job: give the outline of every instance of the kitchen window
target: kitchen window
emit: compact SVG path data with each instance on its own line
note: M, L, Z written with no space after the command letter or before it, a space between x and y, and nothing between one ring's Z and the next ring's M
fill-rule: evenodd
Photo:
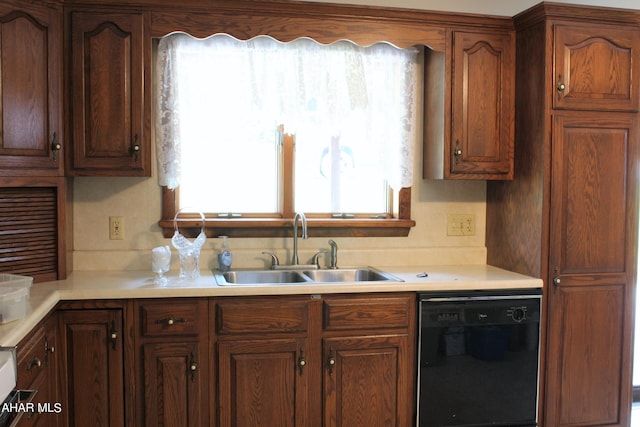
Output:
M392 229L398 224L407 233L412 223L409 212L414 148L416 144L415 122L419 67L418 49L399 49L385 42L363 47L342 40L325 46L305 37L286 43L264 36L242 41L222 33L200 40L183 33L176 33L159 40L157 59L157 101L156 136L160 185L164 185L163 216L166 227L177 210L206 213L209 235L274 235L274 230L288 228L295 211L306 212L310 228L323 229L326 235L348 235L356 228L358 235L393 235Z

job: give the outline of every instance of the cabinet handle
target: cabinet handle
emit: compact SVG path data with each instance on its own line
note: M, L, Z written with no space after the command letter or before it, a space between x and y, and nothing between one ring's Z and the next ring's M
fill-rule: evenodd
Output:
M336 362L333 348L331 348L329 354L327 361L329 375L332 375Z
M455 162L458 163L460 162L462 155L462 150L460 147L460 141L458 140L456 140L456 146L454 150L454 152Z
M198 364L195 359L194 353L190 353L190 357L189 368L191 375L192 382L195 381L195 376L198 369Z
M186 319L184 318L169 317L164 319L159 319L155 321L156 324L160 324L166 327L172 326L178 323L186 323Z
M557 89L559 97L560 97L565 90L566 88L566 86L563 81L562 75L559 75L557 85Z
M560 285L561 284L561 280L560 277L556 276L553 279L553 283L556 287Z
M112 321L110 334L110 338L112 345L112 349L115 350L116 348L118 337L118 333L116 328L115 321Z
M306 361L304 354L304 349L302 348L299 355L298 362L299 374L302 375L303 373L304 367L305 367L307 362Z
M57 135L55 131L52 136L51 148L52 154L52 161L56 161L57 160L57 156L62 147L61 143L57 140Z
M141 147L138 141L138 136L137 133L134 137L133 142L131 148L131 153L133 156L136 162L139 160L139 156L141 149Z
M31 371L34 367L40 368L42 365L42 361L36 356L29 361L29 362L26 368L27 371Z
M55 350L54 346L49 345L48 337L45 333L45 343L44 341L45 347L44 349L45 353L45 366L48 366L49 362L49 356L50 354L55 352Z

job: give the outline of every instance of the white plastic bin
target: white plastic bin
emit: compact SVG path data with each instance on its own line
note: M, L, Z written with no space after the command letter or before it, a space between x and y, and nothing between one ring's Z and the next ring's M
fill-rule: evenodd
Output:
M7 323L25 317L27 308L27 303L29 298L30 288L33 282L33 277L10 274L0 273L0 324Z

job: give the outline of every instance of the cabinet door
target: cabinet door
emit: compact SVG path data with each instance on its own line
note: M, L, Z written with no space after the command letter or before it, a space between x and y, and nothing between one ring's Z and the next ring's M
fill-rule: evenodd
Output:
M71 75L73 150L69 173L75 175L95 175L150 176L150 154L143 122L150 119L145 110L145 67L143 43L144 14L128 13L93 13L71 12Z
M549 308L545 425L562 426L628 425L631 401L631 346L634 304L635 267L634 241L637 237L637 191L638 125L634 115L582 113L578 115L555 116L553 123L550 234L550 288L547 294Z
M33 330L18 346L18 378L17 389L38 390L33 401L35 406L33 411L24 414L17 425L21 427L31 426L52 427L58 426L63 408L59 402L58 388L56 343L57 318L53 315L44 323Z
M554 87L553 106L558 109L603 110L622 111L638 111L640 100L640 74L631 71L640 61L640 28L608 25L579 25L573 24L554 24Z
M324 425L334 427L366 426L370 427L385 426L407 427L412 425L411 389L413 367L407 363L408 337L404 335L390 335L388 336L371 336L328 338L323 341L324 367Z
M515 36L511 34L500 34L455 32L453 42L451 144L450 149L445 151L445 162L450 162L449 178L488 179L513 179L515 80Z
M150 427L161 426L182 426L187 427L208 425L206 389L206 384L203 378L207 378L207 366L206 347L196 342L190 343L165 343L147 344L143 346L144 359L145 417L145 425Z
M219 427L240 427L263 426L294 427L309 426L309 407L308 384L309 370L307 366L306 339L274 339L270 340L259 340L222 342L218 343Z
M61 105L62 101L61 90L62 83L61 14L56 8L23 3L18 7L4 3L0 5L0 119L0 175L63 175L63 161L58 149L62 146Z
M63 413L66 426L106 426L113 427L124 426L124 400L123 319L122 311L117 309L97 310L60 311L60 315L62 377L66 382L63 395Z

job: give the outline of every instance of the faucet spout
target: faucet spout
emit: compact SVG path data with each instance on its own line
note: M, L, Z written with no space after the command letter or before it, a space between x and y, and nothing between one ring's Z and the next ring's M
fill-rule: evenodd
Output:
M337 254L338 250L337 243L333 240L329 240L328 242L331 248L330 251L330 263L329 268L332 269L336 269L338 268L337 263Z
M295 214L293 221L293 251L291 265L298 265L299 263L297 248L298 226L298 222L300 222L302 227L302 232L301 236L303 240L308 238L307 225L305 214L300 212Z

